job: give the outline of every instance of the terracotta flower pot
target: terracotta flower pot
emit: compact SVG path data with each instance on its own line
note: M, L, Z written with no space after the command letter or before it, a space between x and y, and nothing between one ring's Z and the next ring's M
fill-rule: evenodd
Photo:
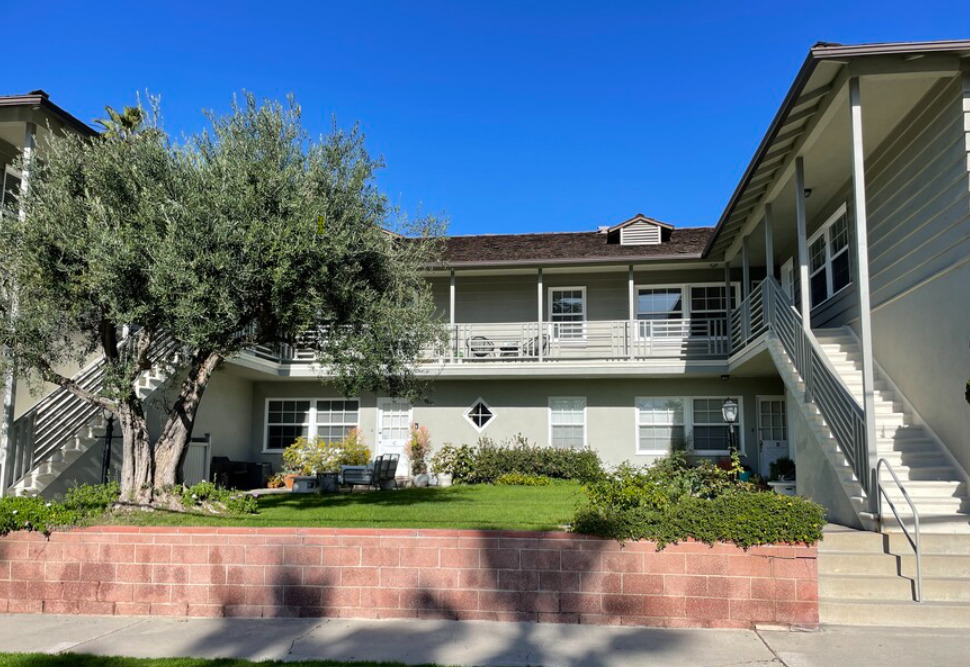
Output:
M283 475L284 486L289 490L292 490L294 484L294 480L300 475L294 473L292 474L288 473Z

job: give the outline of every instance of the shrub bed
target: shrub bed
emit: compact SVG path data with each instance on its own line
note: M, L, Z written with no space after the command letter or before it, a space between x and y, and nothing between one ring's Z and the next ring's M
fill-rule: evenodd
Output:
M750 484L737 481L738 461L726 470L705 462L692 466L682 454L660 460L652 466L640 468L625 464L582 487L588 501L575 514L573 528L575 532L622 540L646 539L656 541L659 547L690 538L707 543L732 542L741 547L775 543L815 543L820 539L825 520L823 507L805 498L784 496L758 490Z
M57 528L69 528L103 519L108 511L120 499L120 486L116 481L98 485L83 485L70 489L62 501L51 501L38 496L6 497L0 499L0 536L19 530L40 532L46 534ZM257 498L244 492L221 488L210 482L202 482L191 487L181 487L171 490L172 494L188 512L199 514L225 514L232 515L253 514L257 512Z
M588 482L599 478L602 474L602 465L597 453L588 449L578 450L536 446L520 435L498 444L489 438L481 438L475 446L465 445L457 446L446 444L432 457L432 470L439 474L452 474L454 482L467 484L492 483L504 475L516 474L528 476L541 476L556 479L570 479Z

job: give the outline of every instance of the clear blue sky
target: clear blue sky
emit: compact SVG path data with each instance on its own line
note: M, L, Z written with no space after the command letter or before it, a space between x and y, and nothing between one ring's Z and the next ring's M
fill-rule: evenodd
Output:
M816 41L857 42L970 38L970 2L871 2L816 0L812 2L526 2L284 2L160 2L34 3L1 1L0 12L9 37L0 93L7 95L44 87L56 102L86 122L103 115L103 105L123 106L145 89L161 95L167 130L176 135L202 127L201 108L225 110L233 92L246 88L265 98L295 94L313 133L327 130L331 113L345 126L359 120L367 133L369 150L387 160L378 182L393 200L411 212L445 212L455 233L591 230L641 212L679 226L714 225L810 46Z

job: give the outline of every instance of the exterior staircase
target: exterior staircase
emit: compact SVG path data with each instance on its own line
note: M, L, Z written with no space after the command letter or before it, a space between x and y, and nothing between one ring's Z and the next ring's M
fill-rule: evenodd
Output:
M874 383L877 458L886 459L905 487L919 514L921 533L964 533L970 536L970 504L966 476L932 432L920 422L919 417L877 364ZM861 354L858 340L850 329L833 329L814 332L822 349L840 376L842 382L861 406L863 401ZM880 470L880 479L887 495L908 527L913 524L912 511L884 465ZM900 530L898 523L884 498L881 521L884 531ZM853 477L851 469L843 468L837 470L844 483ZM865 507L863 498L852 498L860 509Z
M14 451L12 481L4 493L10 496L38 496L94 446L105 439L107 422L102 410L61 387L49 394L14 422L11 431L11 444ZM136 393L141 399L147 398L169 379L171 365L159 362L171 353L175 343L167 338L157 343L150 357L156 364L137 379ZM103 376L104 364L103 357L78 373L74 378L80 387L93 391L99 390Z
M916 574L915 555L906 536L899 532L883 533L855 530L829 524L819 547L818 563L820 621L825 624L944 628L970 628L970 534L951 534L931 533L922 535L922 602L915 602Z

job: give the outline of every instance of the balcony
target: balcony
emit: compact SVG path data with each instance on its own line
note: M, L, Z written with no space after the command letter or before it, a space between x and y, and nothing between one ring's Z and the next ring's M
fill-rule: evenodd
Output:
M580 362L622 362L652 360L726 360L729 352L728 322L722 318L703 319L613 320L553 323L547 322L463 323L443 325L447 334L445 343L433 349L426 350L420 361L426 365L507 365ZM316 358L310 345L255 346L248 354L260 360L282 364L312 364Z

